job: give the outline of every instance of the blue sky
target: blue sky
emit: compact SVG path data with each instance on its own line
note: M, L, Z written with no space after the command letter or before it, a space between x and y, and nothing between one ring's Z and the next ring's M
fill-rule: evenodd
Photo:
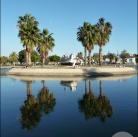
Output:
M23 15L27 13L31 13L39 22L39 26L41 30L44 28L48 28L51 33L54 33L55 43L55 47L51 54L56 54L60 55L73 53L75 54L80 51L83 52L83 48L80 42L78 42L76 38L77 28L82 25L84 21L89 22L93 24L97 23L100 17L104 17L106 21L110 21L113 27L112 34L110 38L110 42L103 48L103 53L112 52L117 53L117 51L120 52L126 48L130 53L137 53L137 0L1 0L1 55L7 56L13 51L19 52L23 48L18 37L18 30L16 26L17 25L18 17ZM92 53L98 52L98 46L96 46Z

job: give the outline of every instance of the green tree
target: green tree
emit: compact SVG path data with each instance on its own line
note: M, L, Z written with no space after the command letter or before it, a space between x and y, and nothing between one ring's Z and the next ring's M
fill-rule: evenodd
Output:
M78 58L83 59L83 53L82 52L78 52L77 55Z
M112 63L112 61L116 59L116 55L113 53L108 53L106 56L108 59L109 57L110 63Z
M0 56L0 65L7 65L5 64L9 62L9 58L5 56Z
M56 55L51 55L53 56L49 56L49 60L53 62L59 62L61 60L60 56Z
M33 51L32 50L31 59L34 64L37 62L40 62L40 57L38 53L39 52Z
M40 57L38 53L39 52L37 52L33 50L31 56L31 58L32 62L37 63L35 62L40 62ZM26 54L25 50L21 50L18 54L19 58L20 59L18 59L20 63L24 63L25 61L25 54Z
M83 26L79 27L78 29L77 36L77 40L81 42L84 48L84 63L86 67L87 61L87 46L86 42L87 42L86 38L85 34L86 36L86 32L87 26L86 28L87 24L88 23L84 22Z
M122 60L123 64L125 64L126 60L126 58L130 56L129 53L125 50L123 50L120 55L120 57Z
M83 46L84 46L85 54L85 64L86 66L87 51L85 50L88 50L89 56L89 65L91 65L91 52L94 47L94 46L97 42L97 29L96 25L91 25L90 23L86 22L84 22L83 26L79 28L78 27L77 37L78 41L81 41Z
M134 54L133 56L135 57L135 60L138 65L138 54Z
M9 56L9 60L15 67L15 63L18 62L18 54L17 56L16 52L12 52Z
M93 57L94 62L97 63L99 62L99 54L98 53L94 53L92 59Z
M112 26L110 22L105 22L105 19L104 18L100 18L98 23L97 24L97 31L98 29L97 38L97 42L99 46L99 65L103 64L102 63L102 47L105 46L106 43L110 41L109 40L112 30Z
M25 52L26 54L25 50L21 50L20 52L19 50L18 56L19 58L18 59L21 64L25 62Z
M43 29L43 31L41 34L40 32L41 40L39 44L37 49L41 56L42 61L42 65L44 65L46 61L46 58L48 57L48 53L50 50L51 52L54 46L55 46L54 41L55 41L53 37L52 36L52 32L50 35L48 29Z
M34 47L37 46L40 40L39 30L38 25L38 21L36 21L35 17L31 15L27 14L23 15L25 16L20 16L18 22L17 26L19 30L19 35L18 35L20 38L22 43L25 48L26 55L25 53L26 58L25 61L26 61L26 65L30 65L31 63L31 53Z
M97 44L97 29L96 25L94 25L88 24L87 29L87 34L86 35L87 39L87 43L86 41L87 45L87 49L89 53L89 65L91 65L91 52L94 48L94 45Z

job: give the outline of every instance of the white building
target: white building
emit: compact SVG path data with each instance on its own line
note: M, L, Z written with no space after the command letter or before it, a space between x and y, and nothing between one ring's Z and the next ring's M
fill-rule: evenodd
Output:
M79 59L81 58L76 57L72 54L68 56L67 55L63 55L61 59L61 62L59 62L63 65L71 65L75 66L75 64L79 64L82 65L83 64L83 60Z
M126 59L126 64L130 64L135 65L136 64L136 60L135 57L131 57L133 56L129 57Z

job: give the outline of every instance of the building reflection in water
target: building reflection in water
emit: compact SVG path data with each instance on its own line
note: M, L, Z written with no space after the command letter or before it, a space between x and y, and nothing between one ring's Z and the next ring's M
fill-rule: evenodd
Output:
M85 80L85 94L84 94L82 99L79 100L79 110L84 113L86 119L94 118L95 117L99 117L101 121L105 121L108 117L111 117L112 113L113 113L111 104L110 103L109 99L105 96L103 95L102 86L102 81L100 80L99 84L100 89L100 93L98 97L94 95L94 92L92 91L91 82L90 80ZM88 81L88 85L87 87L87 83Z
M56 103L56 100L54 96L53 97L53 93L50 93L49 89L46 87L44 81L42 81L43 86L42 87L42 88L38 94L38 96L36 97L32 95L32 81L26 81L27 91L27 98L24 102L24 103L21 107L20 109L21 113L20 124L21 122L22 128L24 128L29 130L35 127L39 124L41 117L44 114L42 113L46 114L52 112Z
M63 87L64 85L65 91L67 86L68 87L69 87L72 92L73 90L73 92L77 90L77 86L78 82L76 81L61 81L60 83Z
M66 87L69 87L72 92L73 90L73 92L77 90L77 86L78 82L76 81L61 81L60 84L65 87L64 88L66 91Z

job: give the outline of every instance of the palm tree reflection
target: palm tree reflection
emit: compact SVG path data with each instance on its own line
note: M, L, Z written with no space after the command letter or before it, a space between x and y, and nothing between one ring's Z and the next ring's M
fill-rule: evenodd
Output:
M91 82L89 79L89 88L87 91L87 82L85 79L85 94L84 94L82 99L80 100L79 101L79 107L80 111L84 113L86 119L95 118L93 117L98 117L102 120L100 121L105 121L108 116L109 118L112 114L112 107L108 98L107 97L102 95L102 82L100 79L100 95L97 97L93 94L91 86Z
M48 88L46 87L45 86L44 80L43 82L42 80L43 85L42 89L41 89L39 94L38 95L38 99L41 110L42 111L47 114L48 113L52 112L56 103L56 99L54 98L53 93L50 93Z
M100 94L98 98L97 97L98 109L98 113L100 114L98 114L101 120L104 121L105 121L107 117L111 117L112 113L112 107L108 98L102 94L102 82L100 79Z
M41 115L40 110L39 101L38 103L37 98L35 98L32 94L32 81L26 81L27 85L27 99L23 102L25 103L21 106L20 111L21 109L21 122L20 120L22 127L22 128L31 129L34 127L36 127L40 120Z
M23 105L22 105L20 109L21 113L21 118L20 123L21 121L22 128L25 128L29 130L37 126L39 124L43 111L46 114L51 112L52 110L53 112L53 109L56 103L56 101L52 93L50 93L48 88L44 86L44 80L43 82L43 86L39 93L37 97L33 96L32 93L32 81L26 81L27 85L27 99L25 100Z
M80 100L79 101L79 107L80 111L84 113L86 119L92 118L96 116L96 98L93 93L91 89L91 82L89 79L89 91L87 88L87 82L85 79L85 94L84 94L82 99Z

